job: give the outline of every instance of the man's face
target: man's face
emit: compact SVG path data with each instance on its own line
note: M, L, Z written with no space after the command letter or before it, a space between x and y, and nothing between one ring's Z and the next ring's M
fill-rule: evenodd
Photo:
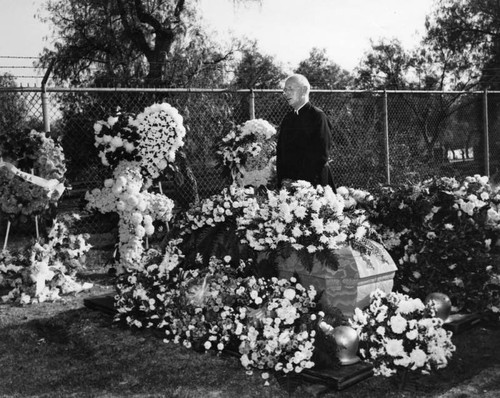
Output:
M289 105L295 109L297 109L304 103L305 93L305 88L300 86L295 80L290 79L285 82L284 90L283 88L283 94Z

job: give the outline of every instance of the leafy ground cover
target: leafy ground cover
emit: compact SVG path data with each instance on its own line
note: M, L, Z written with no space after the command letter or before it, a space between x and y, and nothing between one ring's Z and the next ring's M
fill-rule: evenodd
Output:
M111 316L83 307L84 298L114 293L114 279L108 275L105 265L112 252L104 250L92 250L89 255L88 269L80 275L81 280L94 283L92 290L68 297L62 301L24 306L0 303L0 396L11 397L261 397L312 397L316 396L371 397L436 397L463 383L486 369L500 369L500 324L486 321L471 329L453 337L457 350L448 367L429 376L411 375L402 389L397 378L370 378L340 392L323 392L324 385L303 384L290 393L272 377L266 387L258 371L248 376L235 357L199 353L171 343L167 344L149 332L135 332L113 323ZM482 388L491 391L500 390L499 376L488 381Z

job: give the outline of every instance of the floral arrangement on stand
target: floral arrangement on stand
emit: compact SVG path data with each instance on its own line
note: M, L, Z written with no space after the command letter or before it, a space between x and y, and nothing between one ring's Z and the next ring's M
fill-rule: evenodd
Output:
M2 297L2 301L14 301L24 304L57 300L62 295L77 292L91 288L93 284L87 283L80 284L76 279L76 272L84 268L86 255L91 246L86 242L87 236L81 234L75 235L70 232L67 226L70 218L78 218L77 214L72 216L62 216L54 220L53 225L48 234L47 243L37 242L32 246L17 253L11 253L7 250L0 252L0 287L7 289L8 293Z
M223 138L221 143L217 152L221 157L223 166L228 168L232 181L237 184L243 186L249 185L254 187L265 186L269 183L275 174L275 154L276 150L275 137L276 131L275 127L265 120L261 119L252 119L234 128Z
M174 169L175 155L178 149L184 145L184 138L186 134L186 130L183 124L183 118L176 109L167 103L155 103L145 109L135 117L130 113L125 113L119 110L105 121L101 120L94 123L95 146L100 149L99 156L104 165L116 168L121 161L136 161L140 163L141 171L146 178L146 186L150 185L152 180L156 179L168 168Z
M377 289L370 295L370 306L363 310L357 308L350 324L358 332L360 340L360 353L362 357L374 365L374 374L388 377L400 373L403 381L408 371L419 371L429 374L432 370L446 367L449 360L456 348L451 340L452 333L443 328L443 321L436 316L435 303L431 302L426 305L419 299L414 299L404 294L393 292L387 294Z
M119 245L120 261L117 271L122 273L125 268L135 268L140 266L143 253L144 238L153 234L155 221L166 224L171 220L174 202L163 195L147 192L153 183L157 179L168 169L175 170L174 164L176 151L183 146L186 131L183 125L183 119L176 109L166 103L157 104L147 107L135 117L131 114L119 112L105 120L94 123L95 145L100 149L99 156L103 164L114 168L113 178L105 180L103 189L96 189L86 194L87 209L99 211L103 213L114 212L119 213Z
M389 252L399 265L395 280L395 288L405 293L410 293L422 299L431 291L438 291L447 294L453 302L455 311L481 311L487 308L500 313L499 298L494 289L488 287L498 273L494 257L495 245L500 236L499 189L491 186L487 178L476 175L459 181L453 178L433 178L414 185L404 185L393 187L383 187L373 195L377 198L367 207L371 222L376 228Z
M32 130L19 135L16 140L8 142L9 146L4 147L0 144L1 155L6 160L11 160L20 169L46 179L56 179L62 182L66 171L65 159L62 148L43 133ZM59 197L48 197L46 189L28 182L13 174L6 168L0 167L0 197L1 201L0 212L12 221L25 222L30 218L44 213L52 205L56 204Z

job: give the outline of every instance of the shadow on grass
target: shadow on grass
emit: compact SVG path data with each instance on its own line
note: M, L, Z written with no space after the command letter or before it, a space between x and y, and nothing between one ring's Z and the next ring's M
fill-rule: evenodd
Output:
M221 397L286 396L277 386L265 387L259 375L247 376L238 361L233 358L218 357L210 354L200 354L173 344L166 344L160 339L147 332L134 332L114 325L110 316L83 308L62 312L53 317L33 319L23 323L0 328L0 381L0 396L121 396Z
M340 394L344 397L431 397L444 392L470 378L485 368L500 364L500 360L496 354L500 351L500 333L497 327L484 328L480 326L453 337L458 349L448 367L430 376L411 375L403 391L398 391L398 380L372 377L341 392L325 392L322 386L304 384L290 395L273 379L270 386L264 386L260 373L256 372L250 376L245 373L237 358L198 353L178 345L164 343L161 339L149 332L136 332L114 324L111 317L101 312L82 308L69 309L58 303L47 303L46 307L40 305L21 307L2 305L0 314L10 319L0 323L0 396L77 397L237 397L293 397L334 396ZM52 310L44 316L44 308Z

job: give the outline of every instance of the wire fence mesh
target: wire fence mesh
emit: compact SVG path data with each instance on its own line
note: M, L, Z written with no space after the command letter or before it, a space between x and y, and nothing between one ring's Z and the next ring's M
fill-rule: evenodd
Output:
M500 140L497 133L500 126L500 94L476 92L377 92L312 90L311 102L325 111L332 125L333 145L329 162L338 187L343 185L369 190L378 184L415 182L431 176L460 177L477 174L494 174L500 163ZM181 89L55 88L46 87L48 118L51 128L50 135L59 141L63 147L67 163L67 184L73 189L64 195L62 203L77 202L82 203L85 192L102 185L103 179L112 173L100 163L94 143L93 125L98 120L105 119L119 107L128 112L138 113L151 104L164 101L177 108L183 117L187 131L184 150L186 160L194 174L194 184L180 183L171 179L164 182L168 193L181 207L187 205L196 194L203 198L220 191L229 182L218 165L216 153L217 145L233 124L239 124L253 117L264 119L277 127L289 109L279 90L239 91ZM44 127L44 109L41 89L20 88L0 90L0 131L16 131L25 126L41 131ZM99 219L88 222L88 228L99 229Z

